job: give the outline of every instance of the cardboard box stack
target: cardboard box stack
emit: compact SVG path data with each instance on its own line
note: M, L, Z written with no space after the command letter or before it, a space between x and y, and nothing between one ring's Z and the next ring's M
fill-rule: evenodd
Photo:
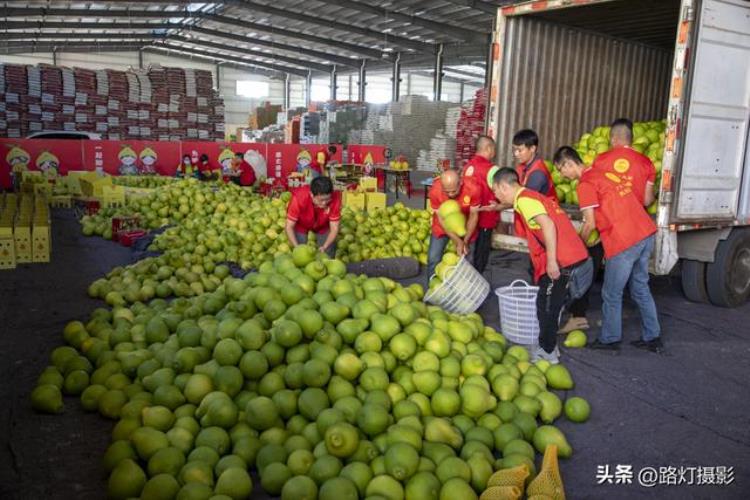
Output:
M430 101L426 96L406 96L402 101L390 103L384 106L368 106L368 114L365 124L365 128L361 130L352 130L349 135L348 144L384 144L390 147L395 155L404 155L408 160L410 164L415 164L419 154L419 150L429 148L431 139L435 136L436 132L444 126L447 111L456 105L442 101L436 102Z
M456 166L460 168L467 161L473 156L475 141L480 135L484 133L484 124L487 105L487 93L485 89L479 89L475 94L474 100L469 101L466 105L462 107L460 117L457 125L455 157L456 155Z
M461 114L462 109L459 105L448 110L446 115L444 128L438 131L434 137L430 140L430 150L424 149L420 151L416 164L418 170L433 172L438 171L438 165L445 160L449 160L452 166L455 164L456 139L457 127Z
M187 139L224 140L224 101L213 88L213 77L210 71L153 66L146 70L119 71L107 69L94 71L82 68L66 68L41 64L37 66L8 64L0 64L0 137L21 138L35 131L48 130L84 131L98 133L105 139L183 140Z

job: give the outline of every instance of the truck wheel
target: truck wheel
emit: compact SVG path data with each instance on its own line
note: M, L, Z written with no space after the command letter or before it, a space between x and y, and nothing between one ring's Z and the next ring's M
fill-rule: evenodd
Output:
M706 272L706 285L710 301L715 305L723 307L735 307L744 303L750 295L750 230L734 229L726 240L719 242L715 255L714 262L707 265Z
M706 264L703 262L685 259L681 261L681 270L682 290L687 299L693 302L708 303L709 299L706 286Z

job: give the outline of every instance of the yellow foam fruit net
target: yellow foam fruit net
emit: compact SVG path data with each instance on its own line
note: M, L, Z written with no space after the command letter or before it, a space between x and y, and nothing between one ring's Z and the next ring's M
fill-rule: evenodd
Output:
M558 463L557 446L552 443L546 447L541 469L538 475L530 482L526 491L527 495L531 498L535 496L542 496L539 498L549 498L553 500L565 500L564 489L559 469Z
M525 482L530 473L529 468L525 465L519 465L511 468L499 470L492 475L488 480L487 487L498 487L509 486L517 488L523 492Z
M480 500L519 500L522 494L522 490L515 486L490 486L480 495Z

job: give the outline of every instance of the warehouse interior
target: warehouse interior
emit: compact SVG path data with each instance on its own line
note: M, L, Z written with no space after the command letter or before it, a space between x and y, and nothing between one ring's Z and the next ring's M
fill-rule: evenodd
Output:
M205 2L157 1L50 2L46 1L4 1L0 32L0 61L7 63L44 64L95 69L143 69L155 65L202 69L213 72L214 85L225 100L227 131L246 124L249 110L261 103L299 107L314 101L342 100L384 103L411 94L451 102L467 101L484 84L489 35L499 2L477 1L412 1L406 2L318 1L305 3L304 13L299 10L298 2L238 1ZM359 84L361 77L367 82L363 90ZM394 86L394 71L400 76Z
M740 0L0 0L0 402L0 500L100 500L369 500L746 499L750 464L750 400L736 395L746 393L750 327L750 135L740 148L724 139L748 133L750 107L750 45L750 2ZM672 209L685 199L682 149L691 111L706 109L693 95L697 67L714 77L704 100L743 92L705 136L693 141L696 193L742 193L738 217L675 222ZM697 65L701 20L715 17L712 64ZM724 174L739 156L743 182ZM700 249L700 257L683 254L686 242ZM714 34L725 24L733 44ZM647 294L655 310L643 311Z

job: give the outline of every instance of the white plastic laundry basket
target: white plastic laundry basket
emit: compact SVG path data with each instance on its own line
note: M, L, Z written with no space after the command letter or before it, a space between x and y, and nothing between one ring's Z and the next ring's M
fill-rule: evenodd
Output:
M514 280L510 285L498 288L495 292L499 301L499 310L502 334L509 340L515 343L525 345L534 345L538 344L539 328L536 307L536 299L539 287L530 285L523 280ZM523 286L515 286L518 284Z
M448 276L441 284L426 295L424 301L439 306L452 313L467 314L476 311L485 300L490 290L490 285L483 277L463 256L454 268L448 268L445 274Z

